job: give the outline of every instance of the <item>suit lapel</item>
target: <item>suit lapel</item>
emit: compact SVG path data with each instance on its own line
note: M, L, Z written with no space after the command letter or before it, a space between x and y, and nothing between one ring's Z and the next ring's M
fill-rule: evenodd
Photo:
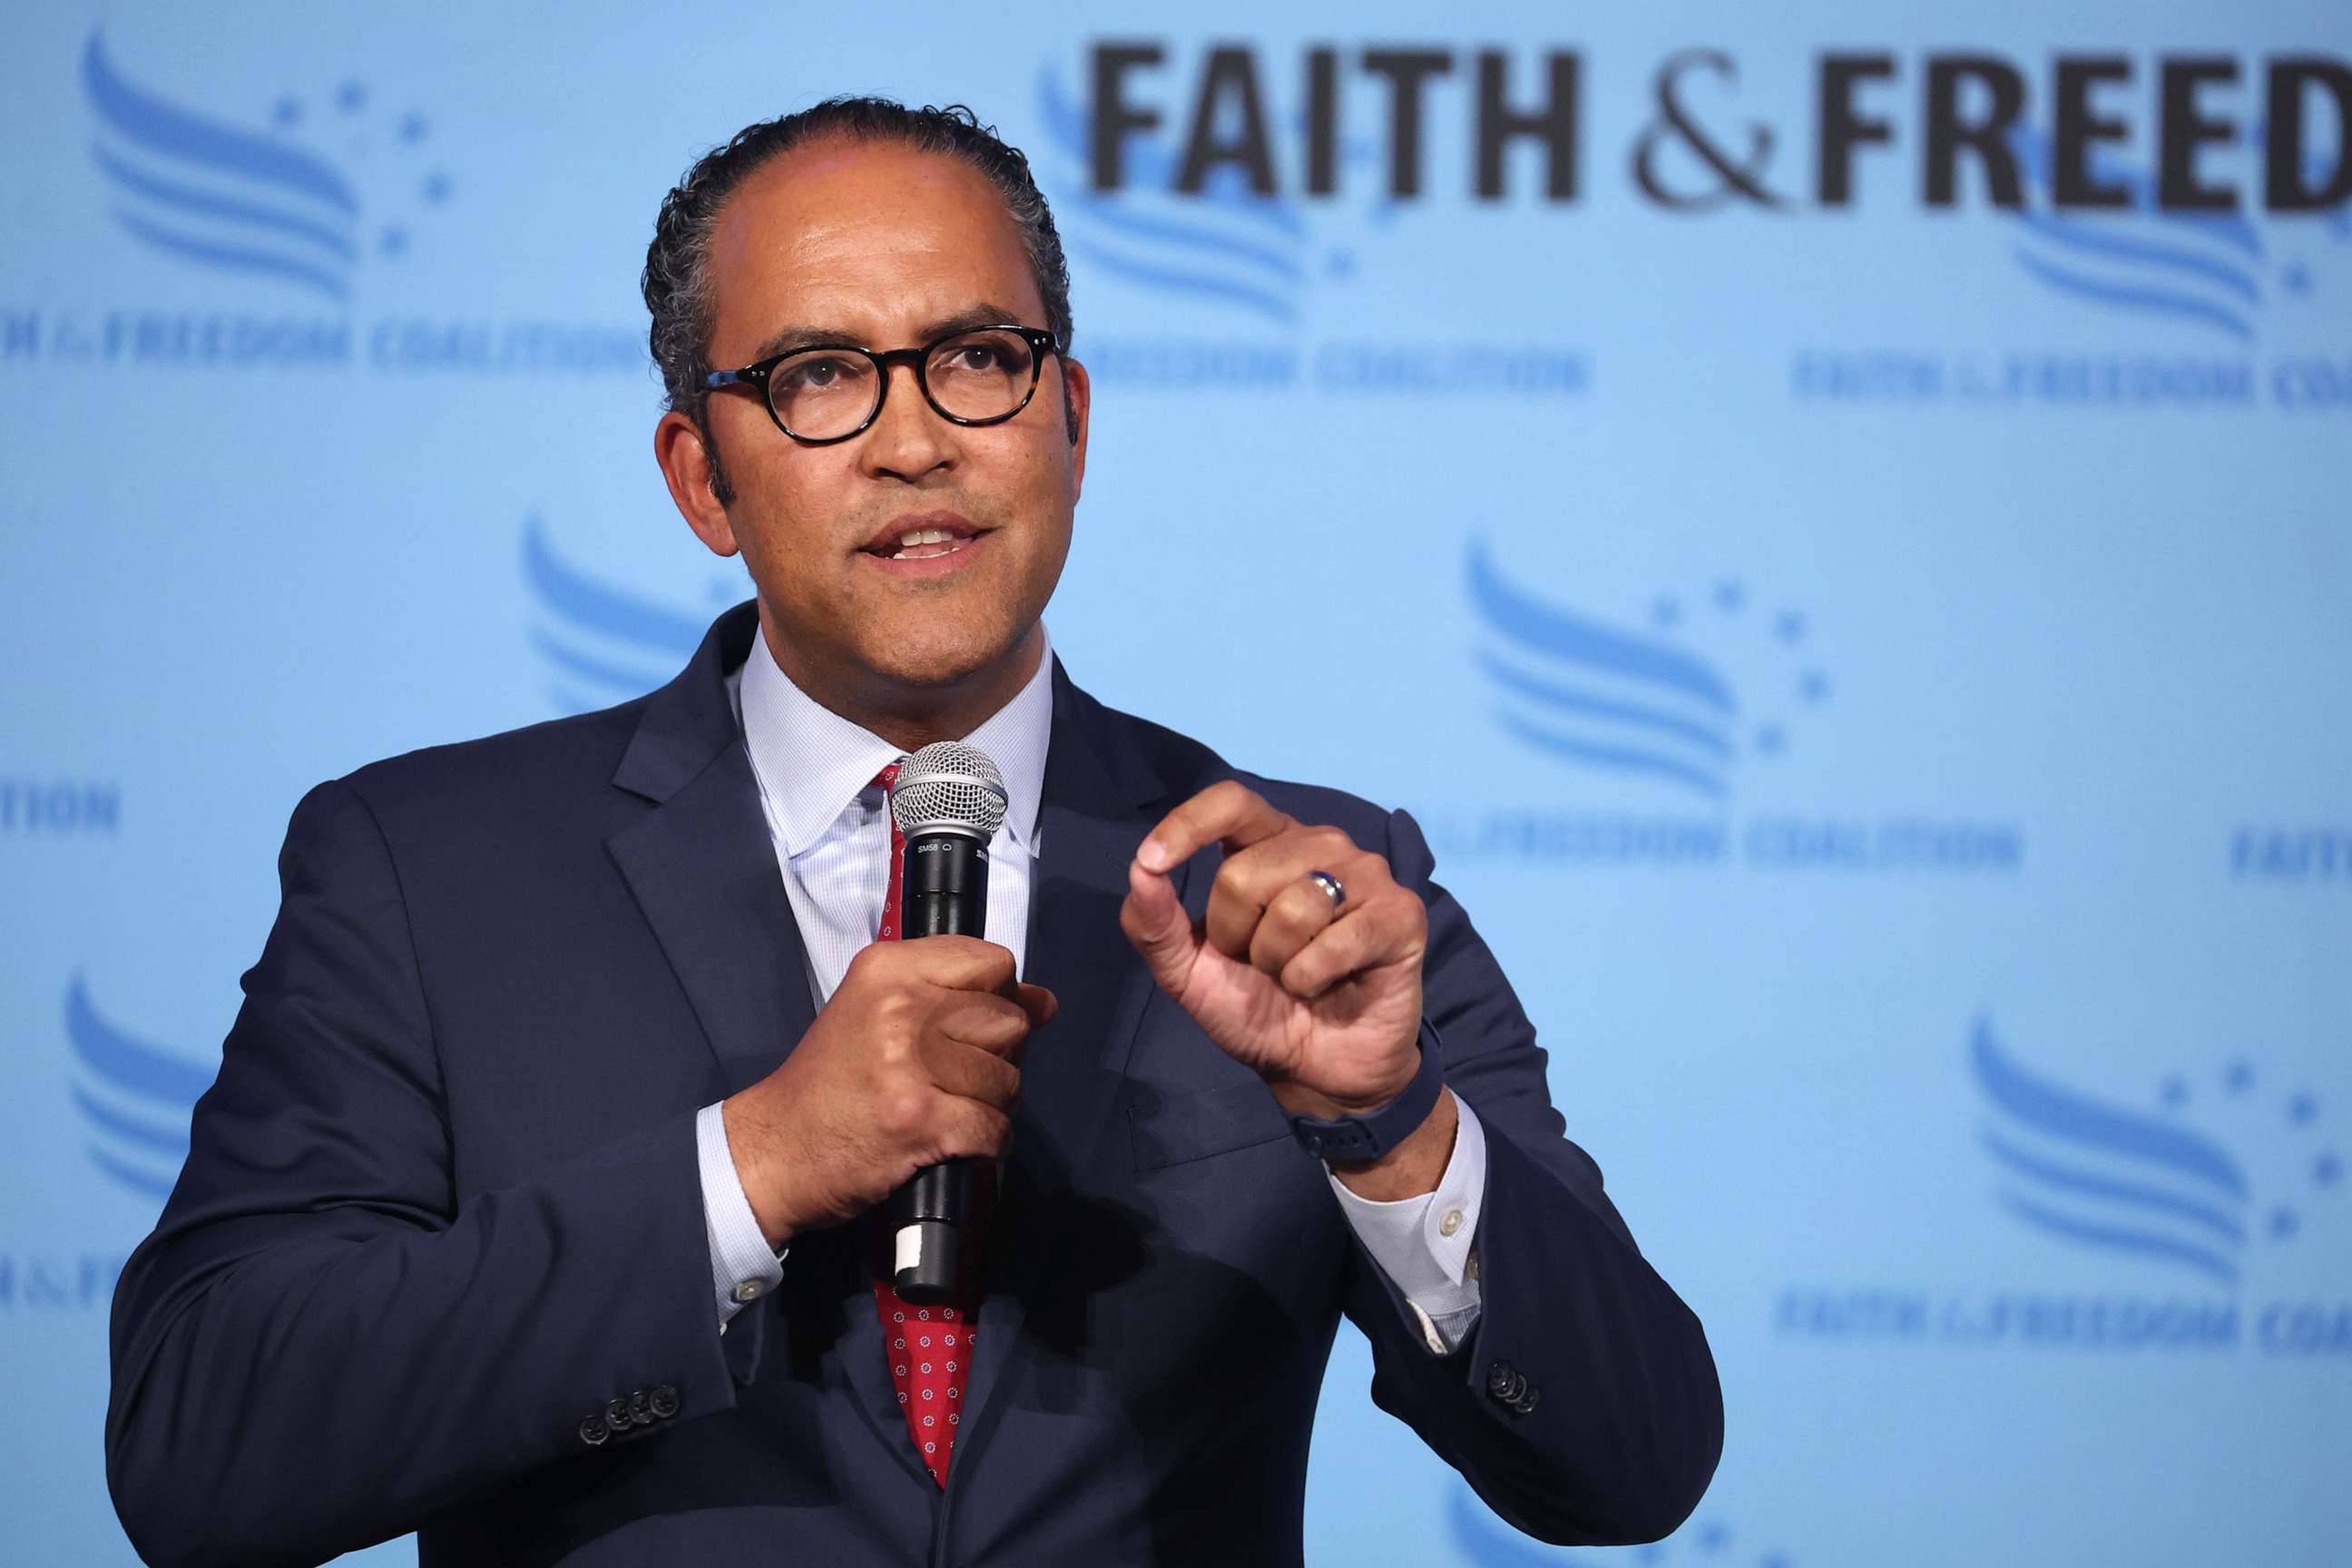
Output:
M814 1019L803 945L776 865L756 783L726 689L725 676L747 653L757 619L748 604L721 616L682 675L652 695L613 782L656 803L656 809L607 840L607 847L684 989L731 1094L759 1081L780 1063Z
M745 751L740 739L650 816L609 839L607 846L683 986L720 1067L729 1095L746 1089L772 1072L814 1020L803 945L777 867Z
M1033 1349L1040 1331L1056 1339L1083 1319L1082 1279L1063 1252L1071 1238L1060 1222L1097 1183L1088 1178L1145 1012L1158 990L1118 923L1134 851L1161 814L1152 808L1165 793L1130 760L1112 753L1095 704L1071 687L1056 660L1055 719L1041 804L1024 977L1055 992L1060 1011L1026 1046L1010 1159L990 1244L989 1289L982 1306L980 1343L968 1377L959 1452L982 1439L993 1400ZM1177 874L1177 892L1183 895L1189 867ZM1063 1320L1058 1326L1034 1321L1050 1313Z

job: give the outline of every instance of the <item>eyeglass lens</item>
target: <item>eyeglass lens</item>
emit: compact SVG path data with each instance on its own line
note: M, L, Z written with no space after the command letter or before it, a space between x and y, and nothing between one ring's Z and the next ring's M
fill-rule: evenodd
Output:
M788 357L773 367L767 384L771 404L784 429L804 439L827 439L857 429L877 411L884 389L874 362L856 352L819 347ZM967 420L992 420L1011 414L1031 392L1035 375L1034 353L1027 341L1014 332L982 330L934 344L924 358L920 380L934 405L951 417Z

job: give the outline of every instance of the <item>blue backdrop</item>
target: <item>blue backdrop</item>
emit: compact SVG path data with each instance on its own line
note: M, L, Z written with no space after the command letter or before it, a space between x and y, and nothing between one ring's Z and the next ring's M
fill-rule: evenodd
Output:
M0 26L0 496L8 532L0 598L0 1085L12 1112L0 1195L1 1558L128 1563L102 1485L106 1312L116 1268L154 1218L276 900L272 856L301 790L380 755L614 701L665 679L745 579L692 542L657 479L637 277L656 205L693 156L741 124L845 89L972 104L1035 161L1071 250L1078 354L1097 378L1092 470L1051 633L1078 680L1268 773L1335 782L1414 811L1542 1029L1558 1100L1654 1259L1706 1321L1725 1379L1729 1440L1713 1492L1675 1539L1622 1553L1560 1553L1514 1539L1366 1395L1363 1345L1344 1333L1316 1447L1309 1531L1318 1561L1521 1564L1592 1554L1667 1564L2323 1563L2352 1558L2352 20L2333 3L1976 5L1938 18L1804 6L1511 7L1459 26L1423 6L1075 7L1066 17L957 7L169 5L28 7Z

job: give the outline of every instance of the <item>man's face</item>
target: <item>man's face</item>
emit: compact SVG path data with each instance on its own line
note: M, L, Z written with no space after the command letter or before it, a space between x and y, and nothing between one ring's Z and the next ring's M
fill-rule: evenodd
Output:
M740 551L759 593L771 645L794 679L849 700L976 684L999 686L1029 668L1036 625L1066 557L1084 468L1087 392L1084 370L1048 356L1030 404L1007 422L975 428L950 424L924 399L908 365L893 366L882 410L863 434L829 446L805 446L778 430L757 392L720 392L709 398L708 432L735 495L723 511L709 495L690 423L670 415L656 442L675 498L706 543L722 554ZM751 174L722 207L708 258L716 311L708 363L735 368L812 340L855 343L877 351L923 345L949 327L1001 322L1045 327L1045 308L1018 235L993 184L965 162L891 144L825 140L773 158ZM898 534L911 528L944 529L955 537L951 552L931 543L902 553ZM1065 375L1079 429L1072 440L1065 416Z

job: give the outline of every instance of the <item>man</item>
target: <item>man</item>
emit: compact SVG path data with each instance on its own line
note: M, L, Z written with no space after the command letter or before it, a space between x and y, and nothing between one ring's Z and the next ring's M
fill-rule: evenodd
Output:
M1052 660L1040 618L1066 556L1084 472L1091 388L1069 345L1066 269L1024 161L970 119L863 99L751 128L701 162L666 202L645 279L670 401L656 446L673 499L706 546L745 558L757 598L723 616L675 682L620 709L372 765L303 799L280 857L284 898L169 1205L118 1289L107 1455L113 1496L136 1545L159 1564L311 1561L415 1529L425 1563L765 1561L958 1563L1298 1562L1308 1431L1339 1313L1372 1342L1375 1401L1408 1422L1508 1521L1557 1542L1654 1539L1694 1508L1720 1451L1719 1391L1699 1324L1643 1261L1549 1102L1533 1032L1409 821L1335 792L1253 778L1182 737L1097 705ZM1010 811L993 846L989 937L898 942L884 790L902 752L966 736L1003 766ZM915 1308L876 1281L875 1206L919 1167L957 1155L979 1162L984 1268L948 1304Z

